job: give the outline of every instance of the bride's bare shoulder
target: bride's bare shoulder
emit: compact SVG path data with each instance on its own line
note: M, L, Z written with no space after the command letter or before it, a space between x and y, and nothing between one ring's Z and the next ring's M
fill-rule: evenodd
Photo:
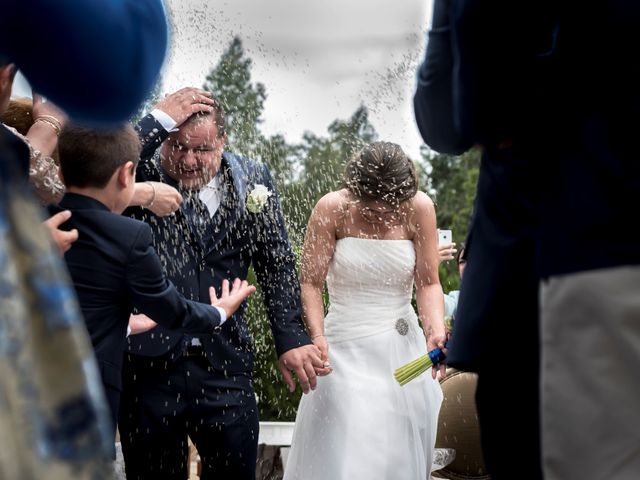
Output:
M435 207L433 202L427 194L421 191L418 191L415 196L403 205L409 222L412 225L416 225L428 218L435 215Z
M430 197L425 193L421 191L418 191L415 196L411 200L411 204L414 210L419 211L426 211L434 209L434 204Z
M318 201L314 209L315 213L320 213L327 216L342 216L348 204L349 198L348 190L344 189L343 190L333 191L326 194Z

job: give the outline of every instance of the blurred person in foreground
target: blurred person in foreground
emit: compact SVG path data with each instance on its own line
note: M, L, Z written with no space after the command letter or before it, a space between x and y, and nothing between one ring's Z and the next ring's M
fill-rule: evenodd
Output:
M0 393L3 407L0 412L0 477L6 479L112 479L113 471L110 456L114 444L108 426L106 403L99 385L99 375L84 325L61 258L42 225L43 211L36 201L28 183L30 154L27 145L2 126L0 132ZM166 16L159 0L65 3L40 0L2 2L0 21L0 114L7 108L16 69L20 67L36 90L46 95L72 118L104 125L127 120L147 95L155 81L165 55L167 39ZM25 38L25 19L29 19L29 30L35 33Z
M425 142L436 151L457 155L476 145L483 149L473 214L466 244L465 257L468 261L461 284L447 363L453 367L478 374L476 401L484 458L492 479L508 479L524 469L530 479L542 478L540 454L539 389L538 280L535 267L535 241L538 189L530 147L529 116L536 100L535 79L526 75L550 47L552 30L545 18L545 3L531 13L531 24L522 23L525 6L502 1L487 4L474 0L435 0L425 59L418 72L418 85L414 100L416 119ZM487 36L485 28L500 33L495 36Z
M635 58L640 32L640 5L632 0L616 0L601 5L570 2L504 2L450 1L450 23L457 48L454 53L456 91L448 99L457 128L451 130L461 141L494 144L499 154L513 148L518 154L495 165L493 171L522 169L521 176L494 177L493 191L508 194L492 207L479 191L477 205L484 204L487 221L506 229L511 219L503 213L533 185L532 203L537 214L532 219L518 211L516 219L534 232L534 254L525 249L514 263L528 266L532 257L541 282L540 301L541 362L540 389L542 464L546 480L575 480L587 478L634 479L640 469L637 436L640 420L636 412L640 397L636 366L640 360L640 243L635 236L611 234L637 215L632 200L640 194L640 165L637 160L635 134L640 107L640 67ZM488 329L502 377L507 364L516 368L529 364L529 346L518 353L515 348L531 344L529 336L538 332L538 325L529 320L507 330L518 333L518 341L500 334L506 327ZM533 460L517 462L513 447L507 452L494 449L490 472L515 473L535 466ZM456 329L460 325L466 290L474 264L472 231L469 261L462 287ZM524 435L516 437L505 432L501 445L520 445ZM419 90L415 107L424 113L430 110ZM460 355L458 332L454 331L453 355ZM501 409L491 427L504 423L505 409ZM435 131L423 123L425 138ZM423 87L429 87L429 75L423 76ZM460 340L472 340L468 330ZM498 390L492 394L494 403L500 396ZM525 415L519 415L518 428ZM520 288L532 289L522 282Z

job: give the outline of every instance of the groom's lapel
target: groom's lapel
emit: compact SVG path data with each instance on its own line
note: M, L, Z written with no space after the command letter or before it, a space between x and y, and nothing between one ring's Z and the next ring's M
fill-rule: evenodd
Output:
M223 177L223 192L221 204L212 218L212 242L208 244L207 254L217 246L220 241L224 238L232 227L237 223L244 213L246 206L247 176L240 163L233 154L224 153L221 166Z

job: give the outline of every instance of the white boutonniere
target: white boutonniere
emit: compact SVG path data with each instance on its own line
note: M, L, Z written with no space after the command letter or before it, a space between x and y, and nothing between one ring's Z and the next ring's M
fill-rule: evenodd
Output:
M251 192L250 191L247 197L247 209L252 213L259 213L263 209L267 202L269 198L273 193L265 186L260 184L256 184Z

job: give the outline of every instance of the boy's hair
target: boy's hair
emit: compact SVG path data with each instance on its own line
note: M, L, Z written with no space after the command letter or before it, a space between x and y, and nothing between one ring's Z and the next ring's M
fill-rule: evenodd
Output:
M109 130L102 130L73 126L65 127L60 136L58 145L60 164L64 181L67 187L73 186L82 188L89 187L101 188L106 186L116 170L128 161L132 161L135 167L139 159L141 148L141 143L133 127L129 123L120 127Z

